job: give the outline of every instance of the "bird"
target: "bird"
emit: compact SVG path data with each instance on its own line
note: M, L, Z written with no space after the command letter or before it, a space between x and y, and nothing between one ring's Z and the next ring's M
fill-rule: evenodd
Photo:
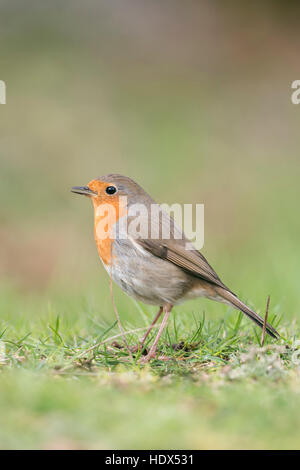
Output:
M203 255L192 243L175 223L174 219L156 203L144 189L131 178L118 174L108 174L92 180L85 186L74 186L70 191L91 198L94 210L94 234L99 256L110 277L130 296L141 302L159 307L158 312L140 342L139 347L143 348L147 337L163 313L163 319L150 350L141 358L144 363L156 358L158 343L169 317L173 306L194 298L203 297L226 304L242 312L260 327L264 328L264 320L254 311L244 303L224 284ZM265 330L272 338L279 338L279 334L271 324L266 323Z

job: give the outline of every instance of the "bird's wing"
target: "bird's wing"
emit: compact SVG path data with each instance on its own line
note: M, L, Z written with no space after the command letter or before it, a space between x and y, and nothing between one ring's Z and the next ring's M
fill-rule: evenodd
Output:
M160 232L159 237L155 238L148 236L148 238L137 237L134 241L147 251L158 257L166 260L176 265L192 275L229 291L229 290L222 282L216 273L204 257L185 236L179 227L175 223L173 218L167 213L161 209L160 212L160 221L155 217L154 222L163 228L168 227L170 230L170 236L167 238L163 238ZM153 215L151 221L153 223Z
M142 248L156 256L166 260L176 265L185 271L194 276L228 290L228 289L222 282L218 276L202 254L195 249L191 250L187 250L181 240L164 240L142 239L136 239L135 242L139 244Z

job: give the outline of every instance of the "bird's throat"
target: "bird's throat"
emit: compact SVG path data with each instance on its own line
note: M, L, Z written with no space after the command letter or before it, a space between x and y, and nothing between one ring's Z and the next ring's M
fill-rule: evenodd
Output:
M119 219L125 215L126 215L127 211L125 207L120 207L118 200L114 201L109 204L106 203L100 204L93 200L94 210L94 233L97 249L100 257L102 261L106 266L110 265L113 257L112 254L112 244L114 240L114 228Z

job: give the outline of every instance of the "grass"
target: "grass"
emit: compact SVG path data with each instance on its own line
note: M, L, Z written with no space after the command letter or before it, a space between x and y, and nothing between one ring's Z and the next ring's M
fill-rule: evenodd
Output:
M261 332L241 314L226 308L224 318L209 318L209 314L194 312L190 306L176 308L160 343L160 353L170 357L169 361L154 360L149 364L141 366L139 353L130 358L124 346L115 320L99 320L99 316L87 302L74 294L70 299L58 300L45 309L45 299L29 299L23 305L23 310L1 323L0 356L1 381L0 392L1 413L0 422L0 448L68 448L73 449L96 448L187 448L191 449L232 448L298 448L300 418L298 413L300 385L299 367L296 363L294 343L300 332L293 322L288 330L276 314L270 313L269 320L282 333L282 339L275 341L267 337L264 347L260 346ZM130 346L136 344L155 310L145 311L144 306L131 304L131 314L134 310L137 320L135 325L129 320L128 307L116 294L118 307ZM11 290L8 296L14 295L17 302L16 291Z
M7 104L1 107L0 198L0 448L256 448L300 448L300 386L295 343L300 334L299 261L299 181L300 113L290 100L290 84L298 75L298 31L283 13L274 16L274 8L257 8L244 15L204 1L204 13L178 5L143 7L126 2L116 15L114 3L88 2L78 9L69 1L62 10L50 5L38 10L31 1L22 12L5 1L0 15L8 26L0 34L1 78L7 83ZM233 310L207 300L192 301L174 309L160 344L161 352L173 359L140 366L139 355L132 359L112 342L122 343L110 300L108 283L100 269L92 237L92 212L88 202L69 193L73 185L84 185L93 178L113 171L133 177L160 203L205 203L205 244L203 253L226 284L261 315L269 293L271 297L269 318L283 336L278 342L267 337L264 349L260 347L261 333L250 321ZM116 302L130 345L135 344L155 314L155 309L137 305L114 288Z

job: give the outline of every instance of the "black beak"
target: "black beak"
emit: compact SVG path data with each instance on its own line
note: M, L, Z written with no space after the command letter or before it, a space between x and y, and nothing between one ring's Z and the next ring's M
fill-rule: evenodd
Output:
M93 191L89 188L87 186L81 187L74 186L76 187L72 187L71 192L72 192L83 195L88 196L97 196L97 193Z

